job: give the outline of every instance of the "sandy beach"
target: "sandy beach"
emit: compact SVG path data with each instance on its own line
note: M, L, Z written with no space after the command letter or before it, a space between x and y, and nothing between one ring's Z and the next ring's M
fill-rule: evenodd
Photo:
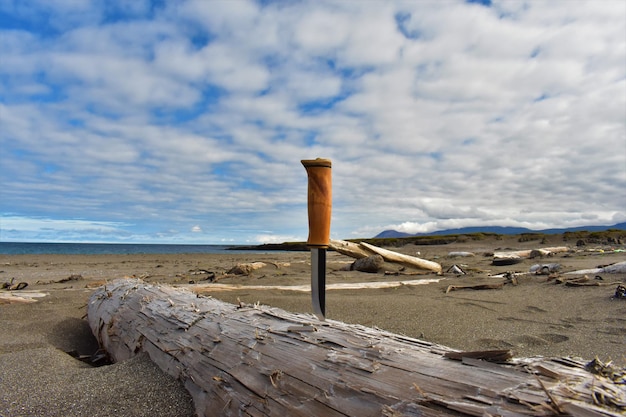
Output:
M39 292L45 295L33 303L0 304L0 416L191 416L195 414L191 398L180 384L162 372L144 355L125 362L94 368L75 358L80 355L93 355L98 348L85 319L87 301L94 288L116 278L136 277L152 283L163 283L190 288L202 286L206 293L228 302L261 303L300 313L311 313L310 294L282 289L262 290L256 286L284 286L307 285L310 280L309 254L305 252L278 252L264 254L98 255L0 255L0 282L27 282L29 287L13 293ZM427 273L403 268L388 262L383 269L393 274L373 274L344 270L354 260L333 251L328 256L328 284L434 279L439 281L421 285L376 289L329 290L327 296L327 316L335 320L375 327L463 350L510 349L517 356L572 356L590 360L596 357L626 367L626 299L612 299L618 282L626 282L626 274L600 274L602 280L590 277L603 285L578 287L567 286L546 275L525 274L533 264L559 263L560 274L625 261L624 245L591 244L581 247L556 235L547 240L520 242L516 237L494 238L441 245L407 245L393 250L441 263L444 272L455 264L465 271L465 275ZM526 259L515 265L493 266L491 254L495 251L532 249L562 245L570 247L572 251L545 258ZM445 291L450 285L465 286L503 281L491 276L507 271L517 272L517 285L505 285L502 289ZM239 263L264 262L265 266L246 275L226 274ZM220 284L243 285L239 290L215 291L207 289L210 276ZM475 256L450 256L454 252L471 252Z

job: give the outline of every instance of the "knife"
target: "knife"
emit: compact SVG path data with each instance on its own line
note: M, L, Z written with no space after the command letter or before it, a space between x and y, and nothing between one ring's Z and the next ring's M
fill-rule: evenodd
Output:
M313 160L305 160L301 161L306 170L308 178L308 195L307 199L309 230L307 244L311 252L311 287L313 311L319 320L325 320L325 295L326 273L326 250L329 244L332 203L332 191L331 160L318 158Z

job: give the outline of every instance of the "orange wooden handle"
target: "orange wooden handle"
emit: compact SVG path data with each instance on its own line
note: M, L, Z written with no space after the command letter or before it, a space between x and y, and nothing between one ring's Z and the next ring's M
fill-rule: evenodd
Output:
M308 246L325 248L329 246L332 203L332 191L331 160L318 158L314 160L303 160L301 161L307 172L308 178L308 208L309 234L307 242Z

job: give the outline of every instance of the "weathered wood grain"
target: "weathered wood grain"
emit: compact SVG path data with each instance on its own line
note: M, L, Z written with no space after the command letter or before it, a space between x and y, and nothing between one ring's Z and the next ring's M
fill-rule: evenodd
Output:
M571 415L619 416L626 412L626 391L624 386L602 375L594 375L584 369L584 362L573 360L532 359L514 360L507 365L499 365L456 354L454 361L443 356L452 349L376 329L329 320L322 322L309 315L295 314L266 306L237 306L168 286L149 285L139 280L116 280L94 291L88 305L88 319L94 334L114 360L122 361L144 350L166 372L182 380L194 399L199 416L389 416L502 415L511 416L534 415L551 415L564 410Z

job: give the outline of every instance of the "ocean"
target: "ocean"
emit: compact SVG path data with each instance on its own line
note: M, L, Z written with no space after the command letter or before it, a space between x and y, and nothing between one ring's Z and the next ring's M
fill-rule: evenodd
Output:
M238 249L236 245L213 245L181 244L142 244L88 243L36 243L14 242L0 242L0 255L56 254L75 255L118 254L187 254L192 253L215 254L260 253L267 253L267 250L250 250Z

